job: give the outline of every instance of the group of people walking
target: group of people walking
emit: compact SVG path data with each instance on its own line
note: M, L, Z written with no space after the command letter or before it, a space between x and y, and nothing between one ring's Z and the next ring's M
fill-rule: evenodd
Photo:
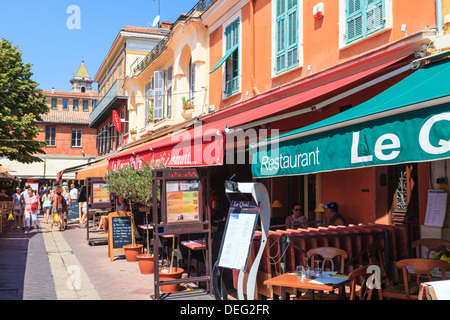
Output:
M43 189L41 195L29 185L27 183L22 191L18 186L13 196L13 213L15 217L14 227L20 229L22 224L22 229L25 230L25 234L29 233L30 229L36 227L38 230L40 227L37 220L38 213L43 209L44 217L44 224L50 223L50 231L53 231L53 224L59 225L61 231L65 230L67 226L67 216L68 212L71 208L71 199L77 199L77 190L72 183L70 191L66 183L62 185L56 184L53 188L49 187Z

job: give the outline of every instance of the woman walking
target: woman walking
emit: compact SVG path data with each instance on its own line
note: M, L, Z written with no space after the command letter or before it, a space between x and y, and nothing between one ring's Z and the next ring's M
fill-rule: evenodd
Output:
M44 223L48 225L48 221L52 207L52 199L50 194L50 190L48 188L44 190L46 191L42 197L42 204L44 212Z
M21 189L18 187L17 186L16 191L13 195L13 212L15 220L14 221L14 228L20 229L20 224L22 215L21 214L21 206L20 201Z
M63 191L62 196L64 197L65 201L65 207L64 204L64 200L63 203L63 217L62 219L63 227L64 231L67 227L67 222L68 212L71 208L71 197L69 189L67 185L66 185L64 186L63 187Z
M40 210L40 203L38 198L34 193L33 189L32 188L28 188L28 196L25 200L25 213L26 229L25 234L29 234L29 227L35 225L37 229L39 229L39 225L37 221L37 215Z
M63 229L63 224L62 220L63 210L63 197L61 191L61 187L56 185L55 190L53 196L53 210L51 216L51 220L50 231L53 231L53 225L54 223L59 224L61 232ZM58 219L55 219L56 215L58 215Z

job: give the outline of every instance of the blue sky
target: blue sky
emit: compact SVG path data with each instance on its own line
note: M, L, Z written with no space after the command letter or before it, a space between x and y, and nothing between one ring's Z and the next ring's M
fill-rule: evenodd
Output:
M23 62L32 64L33 79L39 83L39 88L43 90L51 90L53 86L58 91L71 91L71 85L69 81L76 72L83 59L92 80L105 57L120 29L127 25L146 27L152 27L152 22L158 14L158 0L128 0L124 1L112 0L108 1L102 0L0 0L0 38L5 38L10 41L22 51ZM160 0L160 10L161 20L173 22L177 19L180 13L187 13L199 0ZM80 11L80 29L69 29L67 25L68 20L73 23L73 11L66 12L71 5L77 5ZM93 86L97 90L97 83Z

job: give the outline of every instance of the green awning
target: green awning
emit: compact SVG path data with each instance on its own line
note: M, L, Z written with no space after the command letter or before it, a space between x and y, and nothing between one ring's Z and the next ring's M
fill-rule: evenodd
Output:
M267 140L263 140L250 146L252 157L252 172L254 177L262 177L305 174L370 166L435 160L450 157L450 60L448 59L426 65L375 97L353 108L321 121Z
M213 67L209 73L211 73L218 69L238 48L238 45L236 45L236 46L227 52L217 64Z

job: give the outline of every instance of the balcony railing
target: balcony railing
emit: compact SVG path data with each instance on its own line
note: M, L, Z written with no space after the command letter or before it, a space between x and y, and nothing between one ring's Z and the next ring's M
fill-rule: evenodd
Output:
M97 105L93 110L90 115L90 124L96 121L103 113L107 111L112 103L118 98L122 98L127 99L127 91L122 88L124 83L124 79L117 79L113 84L105 96L101 99Z
M136 67L134 68L133 73L135 74L140 72L146 68L154 61L165 51L167 43L169 39L171 34L169 33L156 45L142 61L138 63ZM200 0L187 14L183 14L179 16L179 18L175 21L173 25L180 21L184 21L192 17L198 17L205 11L214 3L218 0Z

